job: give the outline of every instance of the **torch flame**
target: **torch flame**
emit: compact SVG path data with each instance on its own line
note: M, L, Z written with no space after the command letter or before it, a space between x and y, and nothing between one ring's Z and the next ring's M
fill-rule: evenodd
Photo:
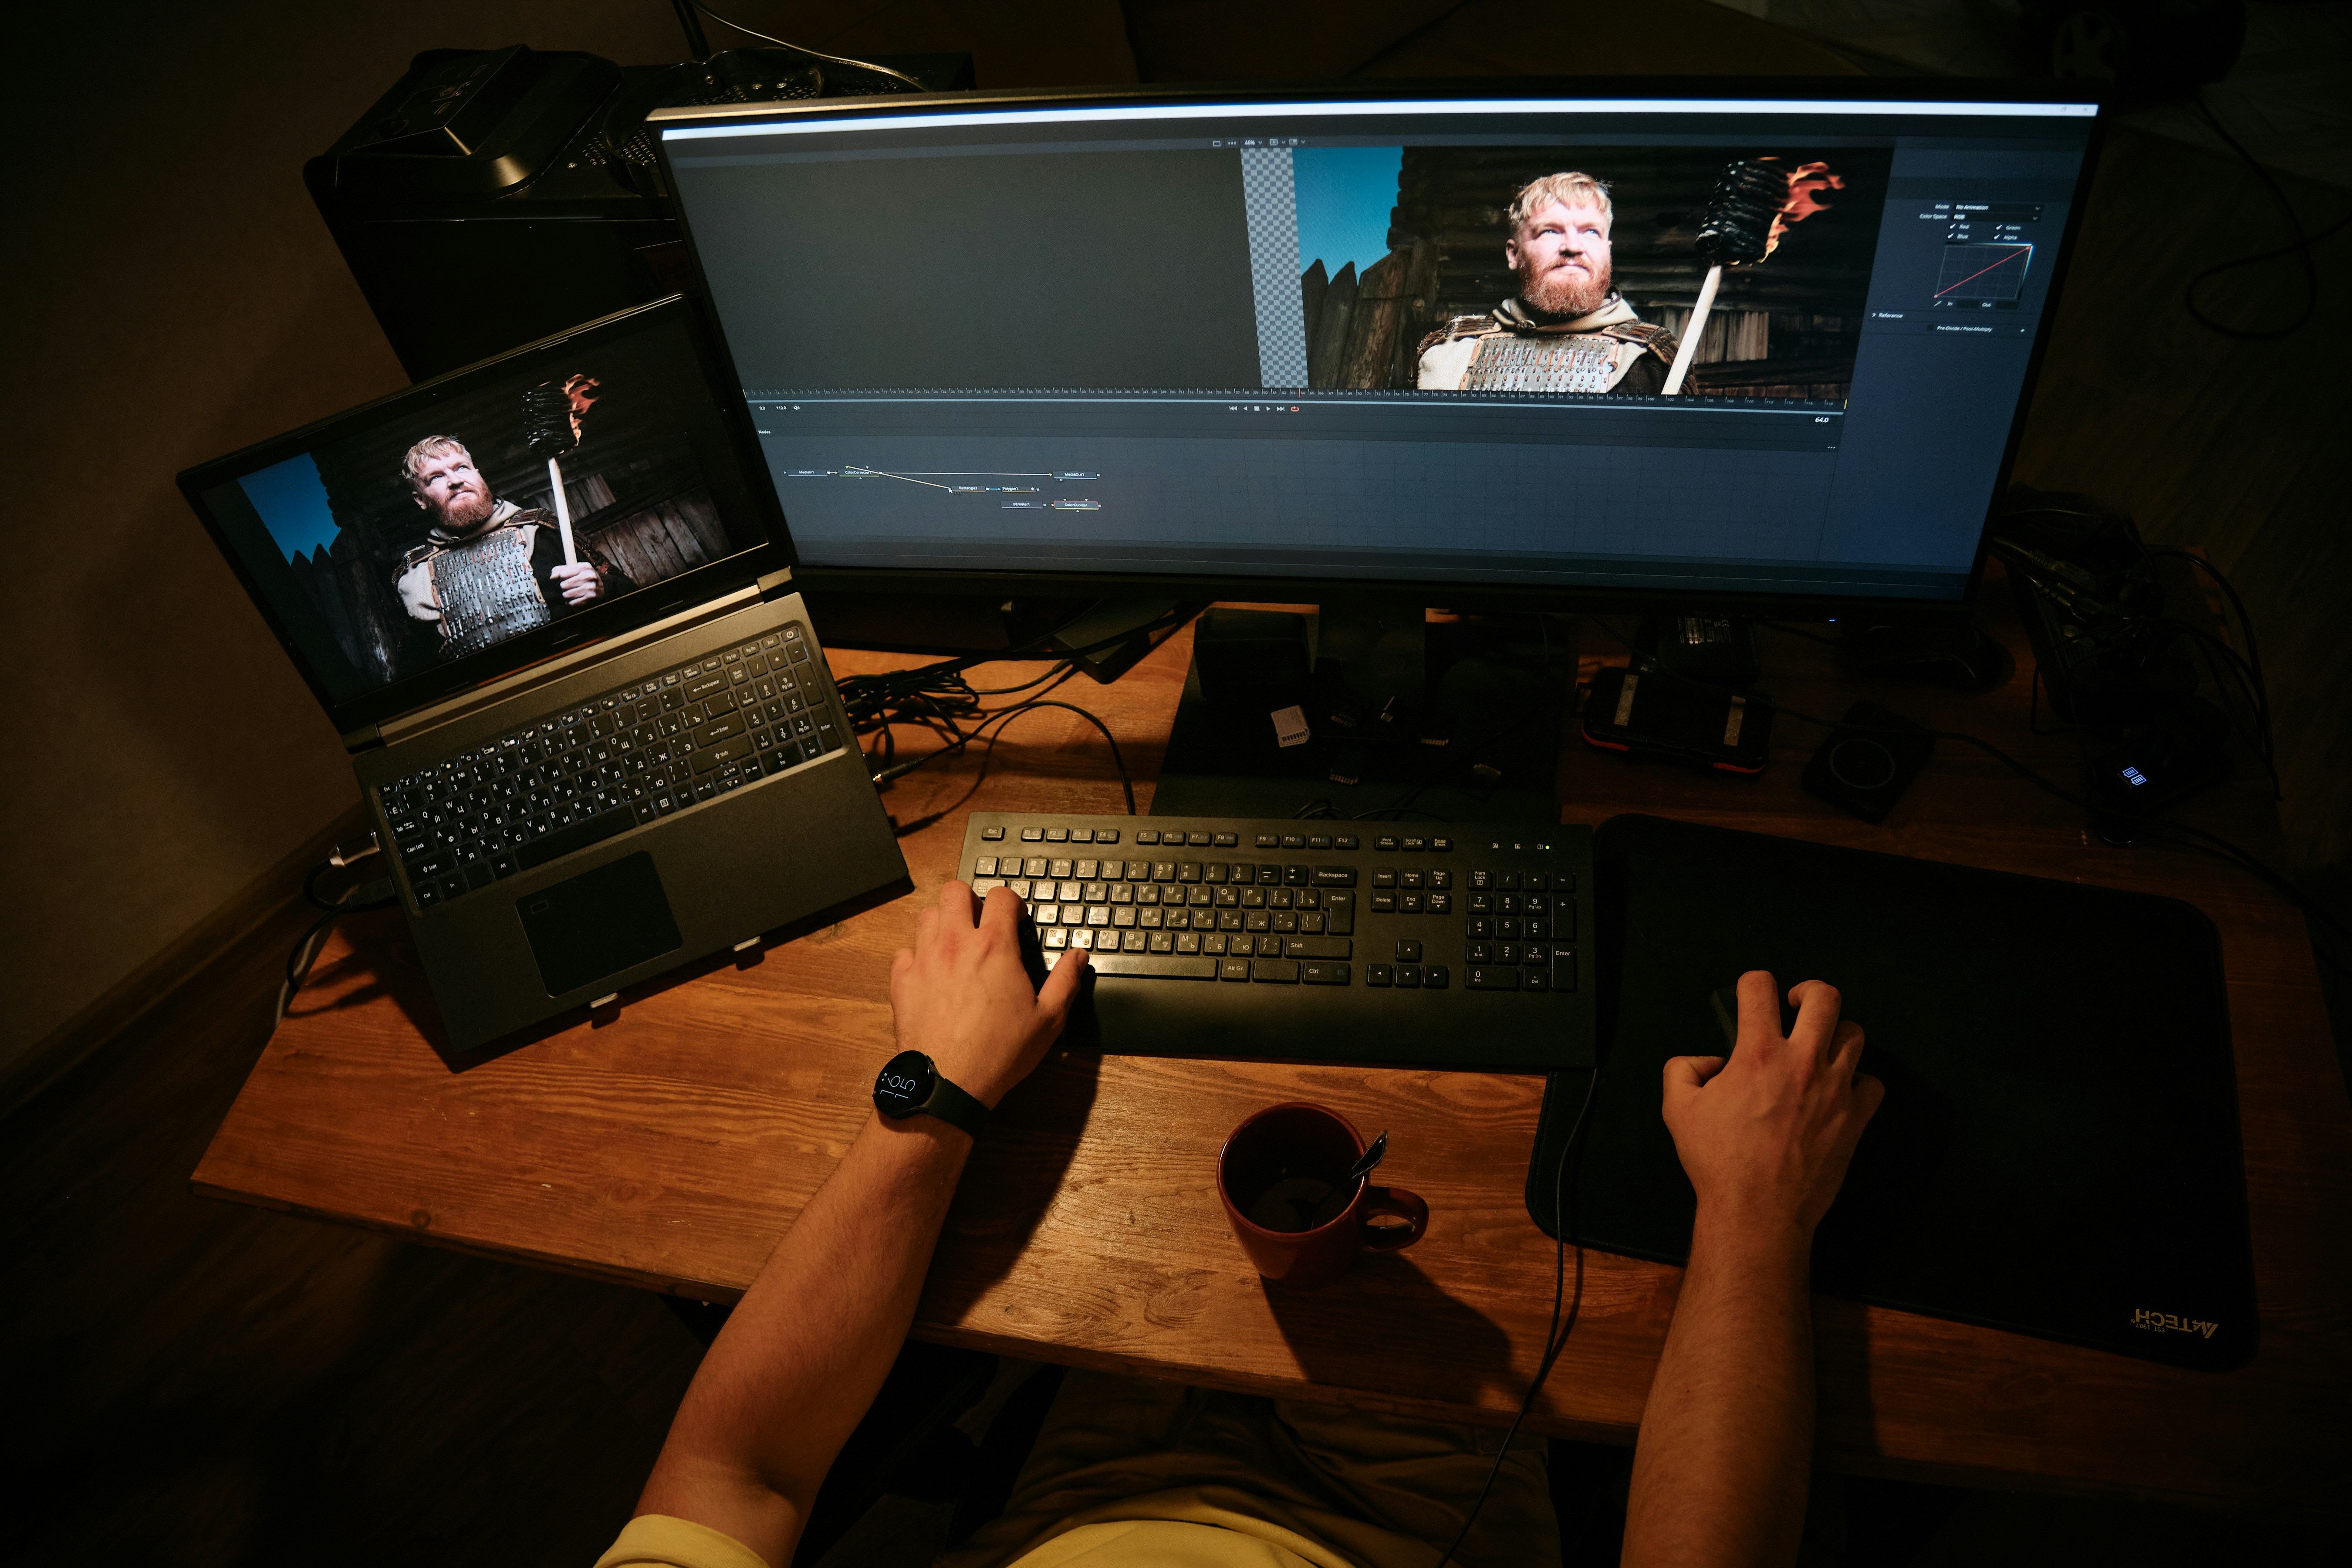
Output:
M1830 172L1826 163L1815 162L1800 165L1790 177L1790 194L1771 225L1765 249L1766 258L1773 252L1790 226L1817 213L1829 210L1829 205L1815 200L1813 193L1822 189L1843 190L1844 183L1841 176Z
M601 383L599 379L583 374L571 375L561 386L570 404L570 422L575 443L580 439L582 433L582 419L601 395Z

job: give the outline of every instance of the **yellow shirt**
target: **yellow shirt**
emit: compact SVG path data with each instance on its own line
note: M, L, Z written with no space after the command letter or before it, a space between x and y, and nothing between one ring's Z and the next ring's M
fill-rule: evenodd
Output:
M1294 1531L1220 1505L1194 1488L1097 1508L1074 1517L1005 1568L1358 1568L1350 1560ZM594 1568L772 1568L756 1552L719 1531L678 1518L649 1514L632 1520Z

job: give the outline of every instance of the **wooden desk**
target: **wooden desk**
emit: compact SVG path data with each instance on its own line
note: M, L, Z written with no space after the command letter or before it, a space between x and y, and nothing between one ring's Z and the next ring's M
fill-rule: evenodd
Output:
M1540 1352L1555 1255L1520 1200L1543 1080L1536 1077L1058 1056L1007 1100L971 1164L915 1321L919 1338L1223 1387L1496 1423L1507 1419ZM351 921L268 1048L193 1177L199 1193L398 1233L447 1247L709 1299L732 1299L830 1171L866 1116L872 1073L891 1048L887 968L919 905L910 898L732 965L628 994L617 1011L456 1072L432 1047L433 1008L396 919ZM2300 916L2237 869L2171 850L2110 851L2086 839L2075 812L1948 742L1885 827L1872 827L1803 795L1795 780L1821 732L1784 720L1768 775L1746 782L1623 762L1570 743L1562 763L1563 818L1593 824L1624 809L2182 896L2220 927L2229 975L2262 1321L2260 1357L2242 1372L2208 1375L1833 1300L1818 1306L1822 1460L1835 1468L1969 1484L2155 1496L2272 1513L2317 1510L2346 1468L2352 1392L2352 1122ZM1361 1126L1393 1130L1387 1177L1428 1197L1434 1217L1423 1241L1310 1297L1270 1297L1232 1240L1213 1190L1213 1160L1225 1132L1254 1108L1300 1096L1339 1106ZM1674 1302L1678 1269L1588 1253L1581 1317L1529 1424L1543 1432L1631 1442ZM1789 706L1833 717L1856 695L1992 741L2066 777L2074 742L2026 734L2029 661L1997 577L1984 613L2021 657L2008 689L1979 699L1846 679L1825 646L1766 632L1767 685ZM1097 736L1074 716L1045 711L1014 722L975 806L1117 811L1119 794ZM1191 647L1179 636L1112 689L1066 689L1112 724L1148 796ZM2202 802L2194 819L2274 854L2267 793L2243 782ZM950 876L963 829L960 813L905 841L921 896ZM967 760L905 780L886 800L905 819L953 801L975 771ZM1586 625L1588 664L1622 659L1604 628ZM850 654L844 672L890 662Z

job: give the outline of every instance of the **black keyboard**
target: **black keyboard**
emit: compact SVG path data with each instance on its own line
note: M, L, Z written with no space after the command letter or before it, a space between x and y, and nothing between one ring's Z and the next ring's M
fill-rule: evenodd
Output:
M1025 900L1040 963L1074 946L1089 949L1095 979L1067 1043L1112 1052L1528 1068L1591 1066L1594 1031L1589 828L975 813L969 818L961 870L979 893L1007 886Z
M844 742L803 627L796 623L741 646L716 652L554 713L384 784L380 793L393 844L420 910L427 910L640 825L703 805L733 789L839 750Z

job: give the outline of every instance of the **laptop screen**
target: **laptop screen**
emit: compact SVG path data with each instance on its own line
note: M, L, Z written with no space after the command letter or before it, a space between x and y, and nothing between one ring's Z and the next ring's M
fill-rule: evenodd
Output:
M1459 98L1407 93L1343 98L709 109L656 116L681 210L803 563L818 569L1186 577L1952 603L1966 595L2021 408L2096 116L2092 102L1788 97Z
M768 508L752 505L685 306L657 307L436 381L209 468L197 477L196 500L320 693L333 706L415 682L424 695L494 676L572 639L567 630L608 632L667 606L647 590L768 543Z

